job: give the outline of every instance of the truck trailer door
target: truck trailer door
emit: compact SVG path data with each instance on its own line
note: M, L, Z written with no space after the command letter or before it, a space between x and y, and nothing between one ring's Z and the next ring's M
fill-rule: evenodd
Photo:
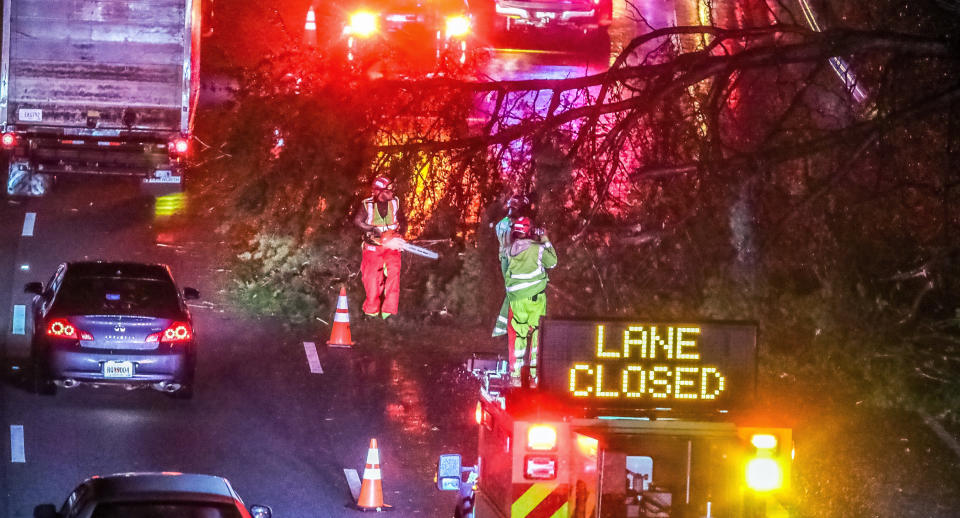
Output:
M601 518L732 518L742 516L740 488L734 442L728 439L716 438L648 435L610 437L601 443L598 456L598 508L595 515L584 514Z

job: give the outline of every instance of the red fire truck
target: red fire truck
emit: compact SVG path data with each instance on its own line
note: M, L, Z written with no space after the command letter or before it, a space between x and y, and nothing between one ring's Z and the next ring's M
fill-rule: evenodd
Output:
M475 357L467 365L483 381L475 416L480 430L477 465L464 466L459 454L441 455L436 483L441 490L460 491L455 517L494 518L749 518L789 516L784 503L788 494L793 447L791 430L750 410L756 389L757 327L745 322L673 322L548 320L543 325L538 373L519 388L510 387L505 360Z

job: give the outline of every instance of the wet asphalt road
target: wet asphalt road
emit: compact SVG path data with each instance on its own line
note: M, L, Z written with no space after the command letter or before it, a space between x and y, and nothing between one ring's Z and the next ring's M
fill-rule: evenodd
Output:
M397 507L396 516L437 516L452 508L449 497L433 491L431 465L440 449L451 418L463 422L473 410L452 413L426 396L438 394L423 378L450 366L414 366L386 355L370 358L358 350L326 350L322 337L298 336L273 322L252 320L223 310L221 289L226 281L208 251L217 244L205 226L156 216L152 200L138 195L136 187L112 179L62 185L45 199L5 200L0 206L0 281L6 316L2 319L4 384L0 387L0 410L9 454L0 473L0 516L30 517L36 504L53 502L59 505L75 485L91 475L133 471L171 471L212 473L228 477L246 502L272 505L277 517L350 516L357 513L344 507L352 501L342 469L362 469L370 437L379 438L387 503ZM97 259L161 262L170 265L179 285L200 288L202 298L191 306L199 339L197 393L192 401L176 401L156 391L80 387L60 390L54 397L35 395L28 388L29 316L25 334L17 334L11 308L31 303L21 286L31 280L47 280L60 260ZM302 341L317 341L322 374L311 372ZM35 215L32 235L22 235L30 213ZM22 428L22 448L17 439Z

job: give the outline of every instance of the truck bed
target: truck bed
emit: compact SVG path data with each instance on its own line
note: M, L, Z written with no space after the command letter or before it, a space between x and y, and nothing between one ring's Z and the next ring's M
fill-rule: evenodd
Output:
M40 127L53 129L75 127L150 132L188 132L191 80L190 17L194 2L182 0L4 0L4 68L5 88L0 87L0 117L9 125Z

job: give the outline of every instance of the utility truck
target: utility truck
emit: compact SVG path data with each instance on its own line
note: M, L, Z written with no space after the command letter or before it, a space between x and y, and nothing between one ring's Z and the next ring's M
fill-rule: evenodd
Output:
M465 466L459 453L440 456L436 482L440 490L459 491L454 515L461 518L749 518L786 516L793 451L792 430L772 416L759 415L751 408L756 385L757 333L755 324L743 322L681 322L548 320L544 323L537 376L526 375L524 386L513 388L503 359L475 356L467 365L482 381L476 410L479 438L476 465Z
M192 126L199 89L199 65L201 30L201 0L3 0L2 59L0 66L0 122L8 172L5 190L12 195L41 195L48 191L55 178L70 175L118 175L138 177L148 191L175 191L182 188L185 161L190 149Z

